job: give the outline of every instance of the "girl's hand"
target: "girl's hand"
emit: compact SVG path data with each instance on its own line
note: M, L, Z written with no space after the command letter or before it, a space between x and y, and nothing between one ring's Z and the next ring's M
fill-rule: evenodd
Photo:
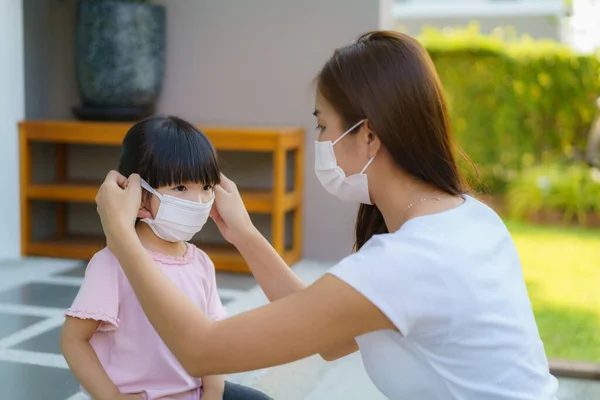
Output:
M252 223L235 183L227 178L225 175L221 174L221 184L214 187L215 197L215 201L211 211L211 216L224 238L232 244L236 245L255 232L255 228Z
M103 229L106 236L109 247L111 243L118 243L123 234L131 233L135 233L135 221L137 216L146 217L140 209L142 189L141 191L140 175L134 174L127 178L115 171L110 171L100 188L96 197L97 211L101 219Z
M135 394L119 394L118 396L110 400L144 400L144 399L141 395Z
M207 392L202 395L201 400L223 400L223 396L221 393L221 395Z

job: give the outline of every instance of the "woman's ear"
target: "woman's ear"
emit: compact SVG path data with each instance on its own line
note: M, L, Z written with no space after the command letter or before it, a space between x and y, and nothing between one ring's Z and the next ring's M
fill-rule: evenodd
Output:
M380 139L374 130L368 119L367 119L364 124L365 129L366 133L366 142L369 148L368 153L369 157L374 157L380 149L381 145Z

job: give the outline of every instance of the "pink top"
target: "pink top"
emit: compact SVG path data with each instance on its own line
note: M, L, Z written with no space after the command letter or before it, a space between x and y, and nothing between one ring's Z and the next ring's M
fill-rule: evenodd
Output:
M87 267L83 284L71 308L65 314L72 317L102 321L90 342L106 372L122 393L143 393L148 400L176 397L184 399L186 393L198 393L201 383L201 379L191 377L186 372L159 336L145 315L134 293L115 256L106 247L94 256ZM148 251L156 263L181 291L212 319L216 320L224 318L226 314L217 291L214 265L207 255L195 246L188 244L186 254L181 257L171 257Z

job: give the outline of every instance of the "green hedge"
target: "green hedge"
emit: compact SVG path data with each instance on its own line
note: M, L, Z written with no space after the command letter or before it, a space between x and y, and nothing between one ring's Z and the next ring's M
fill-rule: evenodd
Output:
M425 29L419 38L432 57L445 89L448 100L455 134L460 144L478 166L483 182L493 193L504 190L507 182L518 176L518 172L537 163L569 158L584 151L589 128L595 114L595 100L600 94L600 58L596 55L579 55L563 45L547 40L533 40L527 37L518 38L507 29L490 36L481 34L476 24L466 28L449 31Z
M600 214L600 171L590 167L583 162L566 165L556 164L547 164L529 168L509 184L507 194L507 206L508 216L516 220L526 220L540 212L557 212L562 213L564 222L576 221L581 225L586 225L589 213Z

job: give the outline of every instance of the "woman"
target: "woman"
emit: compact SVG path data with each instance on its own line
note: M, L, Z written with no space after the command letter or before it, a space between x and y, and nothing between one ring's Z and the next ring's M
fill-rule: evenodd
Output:
M211 214L225 238L239 250L272 303L219 322L212 322L171 285L147 255L133 231L140 201L140 177L133 175L127 179L112 171L98 192L97 205L110 248L117 257L153 326L187 371L195 376L238 372L279 365L318 353L330 361L360 349L369 377L384 394L393 399L556 399L557 381L551 376L525 287L518 255L506 227L492 210L468 195L454 153L443 91L430 58L418 42L408 36L392 32L370 32L353 44L337 50L317 76L316 115L319 135L316 143L315 172L326 190L344 200L361 202L356 225L355 251L309 287L299 280L252 224L234 183L223 177L221 185L216 187L216 205Z

